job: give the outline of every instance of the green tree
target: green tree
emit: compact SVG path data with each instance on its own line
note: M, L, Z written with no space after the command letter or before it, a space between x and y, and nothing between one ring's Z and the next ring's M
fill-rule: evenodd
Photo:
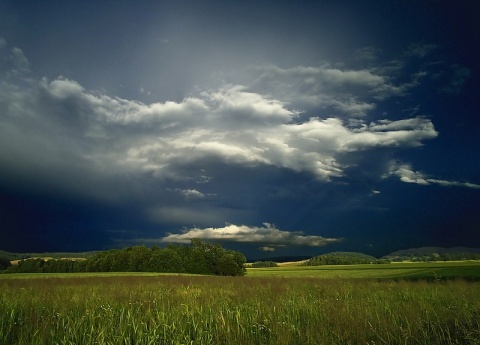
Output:
M168 247L163 249L153 249L149 261L149 270L153 272L183 273L185 270L182 259L178 252L174 247Z
M150 251L147 247L143 246L135 246L128 249L129 254L128 259L128 270L132 272L148 271L148 263Z
M214 268L214 272L216 275L233 276L238 276L243 275L247 272L244 266L245 261L240 258L236 253L230 252L225 252L217 261Z

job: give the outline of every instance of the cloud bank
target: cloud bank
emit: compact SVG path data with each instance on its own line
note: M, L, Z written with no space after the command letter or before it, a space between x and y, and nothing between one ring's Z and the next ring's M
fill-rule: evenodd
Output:
M265 251L272 251L279 246L299 246L318 247L326 245L330 243L338 242L342 240L337 238L325 238L320 236L304 235L302 231L291 232L278 229L270 223L264 223L262 227L255 227L244 225L237 225L229 224L220 228L194 228L186 230L182 233L178 234L169 234L165 237L157 241L159 242L170 243L189 243L191 239L198 238L204 240L226 242L248 243L261 245L260 250Z
M394 83L396 77L390 76L386 69L381 67L366 69L357 69L333 67L329 64L320 66L297 66L289 68L283 68L273 65L268 65L252 68L252 72L258 76L250 86L251 90L267 90L268 94L296 105L304 109L331 108L337 116L363 117L377 108L377 102L396 96L405 96L408 91L419 84L426 72L416 72L409 76L407 81Z
M249 92L242 87L229 85L182 101L147 104L108 96L95 91L87 91L77 82L63 78L52 80L30 81L29 87L20 89L9 84L1 85L1 143L4 148L0 154L0 158L12 169L42 170L48 160L48 169L55 171L77 165L95 174L149 173L159 178L172 177L181 178L175 170L180 166L211 158L219 159L227 164L240 164L253 166L263 164L309 173L324 182L342 176L348 163L341 163L338 158L342 153L363 151L379 147L413 147L422 145L424 141L438 136L433 124L428 118L417 117L394 121L385 119L369 123L358 121L355 126L337 118L324 118L314 117L302 122L296 122L297 113L282 102L257 93Z

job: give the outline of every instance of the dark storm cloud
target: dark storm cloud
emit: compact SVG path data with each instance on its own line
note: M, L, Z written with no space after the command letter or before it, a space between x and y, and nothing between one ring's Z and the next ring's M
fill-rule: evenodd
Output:
M268 5L197 4L149 4L139 6L125 2L114 7L103 4L41 6L42 17L26 6L9 2L3 24L8 36L0 39L0 176L0 183L6 190L2 200L13 205L4 221L21 235L32 233L33 225L21 219L21 202L12 202L17 195L27 205L47 204L48 200L60 200L43 209L42 226L48 235L42 243L55 242L51 234L83 232L103 238L102 245L117 244L185 241L196 236L209 240L255 246L262 251L288 251L290 246L312 250L323 245L348 247L367 239L388 242L378 228L393 228L392 232L416 221L393 223L401 217L404 190L462 190L475 193L479 183L472 160L461 168L469 173L455 174L457 164L449 150L461 150L455 139L471 138L458 128L472 103L464 99L454 106L448 103L469 89L476 70L449 56L449 48L434 40L437 34L417 37L416 31L436 22L431 16L406 28L396 14L385 24L376 7L355 5L355 10L331 4L286 4L273 13ZM436 174L447 156L445 165L452 167L450 174ZM389 13L399 6L382 5L380 10ZM55 210L70 215L55 221ZM75 210L66 212L61 200ZM475 121L467 126L474 134ZM259 224L278 223L278 228ZM405 9L402 13L417 17ZM85 26L86 14L91 25ZM424 4L418 10L425 14Z
M2 84L2 130L0 156L6 167L4 174L50 186L54 190L86 196L112 202L128 197L139 198L134 187L116 188L129 181L158 179L163 190L183 194L185 200L173 203L152 195L142 202L145 217L153 222L168 224L216 224L235 218L236 211L206 203L190 205L193 199L215 199L223 197L217 193L203 192L200 187L169 188L166 181L191 181L182 167L194 164L208 168L209 160L213 158L224 164L252 166L264 165L285 168L301 173L305 172L325 183L340 177L349 182L349 152L358 155L379 148L395 149L421 146L425 140L436 138L437 133L431 120L419 116L397 120L380 119L369 123L364 120L347 121L349 116L364 116L376 107L364 101L367 97L378 102L386 98L386 94L402 96L404 89L411 88L412 84L394 85L386 77L367 70L343 69L324 67L293 67L288 69L269 66L257 68L261 75L250 88L267 90L267 96L240 85L227 85L215 90L208 90L179 102L145 103L105 95L98 91L88 91L77 82L60 77L52 81L27 79L21 83L11 80ZM330 105L340 111L347 119L312 117L303 121L299 119L299 110L291 107L305 102L305 96L315 106ZM401 181L452 186L462 184L431 178L427 180L402 166L382 172L386 175L397 175ZM15 48L12 56L18 71L28 74L28 61L19 49ZM205 183L216 183L206 173L196 177ZM232 232L229 240L247 241ZM295 237L291 243L305 243ZM194 233L200 236L203 232L195 228ZM466 182L463 186L477 186ZM290 237L286 235L283 246ZM212 230L204 233L220 233Z

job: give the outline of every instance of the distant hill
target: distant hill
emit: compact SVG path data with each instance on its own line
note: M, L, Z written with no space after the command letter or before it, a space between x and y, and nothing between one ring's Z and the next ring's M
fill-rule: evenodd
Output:
M414 248L396 251L389 254L382 258L393 261L402 261L406 260L417 261L434 261L443 260L447 261L452 260L476 260L480 259L480 248L454 247L449 248L437 247L423 247L419 248Z
M303 264L307 266L328 265L338 265L361 264L380 263L378 259L372 256L366 254L355 252L332 252L330 253L324 254L311 258Z
M0 250L0 258L5 258L11 261L16 260L20 260L30 258L88 258L96 255L100 251L78 252L57 252L35 253L14 253Z

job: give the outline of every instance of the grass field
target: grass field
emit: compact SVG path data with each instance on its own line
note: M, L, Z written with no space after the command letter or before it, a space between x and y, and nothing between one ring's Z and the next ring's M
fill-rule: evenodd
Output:
M249 269L247 277L187 276L131 273L127 274L22 274L0 275L0 344L373 344L480 344L480 283L460 279L443 281L439 280L425 281L391 280L386 277L431 277L458 272L461 277L478 272L479 263L413 264L367 265L376 267L301 267L289 266L272 269Z

